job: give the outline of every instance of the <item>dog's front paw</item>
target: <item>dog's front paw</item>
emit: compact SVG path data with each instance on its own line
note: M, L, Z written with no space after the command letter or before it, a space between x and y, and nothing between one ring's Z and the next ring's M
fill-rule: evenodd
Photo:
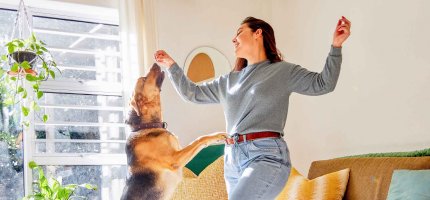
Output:
M218 132L208 135L210 138L211 139L211 143L215 143L224 142L228 136L227 133L223 132Z

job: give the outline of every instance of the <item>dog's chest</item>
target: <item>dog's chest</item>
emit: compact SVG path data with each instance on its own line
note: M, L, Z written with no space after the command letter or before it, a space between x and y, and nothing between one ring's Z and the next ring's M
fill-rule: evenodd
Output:
M174 192L178 184L181 182L182 178L182 169L178 169L177 171L164 170L161 175L160 178L162 180L164 189L164 195L163 199L170 199L170 198Z

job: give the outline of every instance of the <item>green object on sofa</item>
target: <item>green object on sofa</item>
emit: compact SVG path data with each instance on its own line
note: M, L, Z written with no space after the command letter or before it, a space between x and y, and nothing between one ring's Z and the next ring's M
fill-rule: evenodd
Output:
M220 144L222 145L212 145L205 148L198 153L186 166L187 168L191 170L194 174L199 175L206 167L212 163L221 156L224 155L224 144Z
M397 152L379 153L373 153L358 155L348 156L342 158L351 158L370 157L417 157L426 156L430 156L430 148L426 148L428 149L416 150L417 151L402 152Z
M430 200L430 170L395 170L392 177L391 183L389 189L387 200Z

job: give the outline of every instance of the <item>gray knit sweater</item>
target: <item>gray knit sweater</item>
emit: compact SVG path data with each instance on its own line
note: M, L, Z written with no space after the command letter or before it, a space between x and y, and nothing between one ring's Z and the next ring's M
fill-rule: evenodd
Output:
M268 131L278 132L282 134L286 122L289 102L289 97L292 92L308 95L321 95L333 91L336 85L339 76L342 58L341 52L341 48L332 47L326 61L323 71L320 73L311 72L301 66L283 61L275 63L271 63L267 60L250 65L237 72L231 72L215 79L198 85L190 81L179 66L176 63L167 70L169 77L175 88L182 98L188 101L196 103L221 103L223 107L225 116L228 134L232 135L236 133L245 134L253 132Z

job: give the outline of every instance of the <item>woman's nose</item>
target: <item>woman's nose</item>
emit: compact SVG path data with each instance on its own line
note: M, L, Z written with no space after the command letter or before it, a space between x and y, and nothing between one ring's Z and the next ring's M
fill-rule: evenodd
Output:
M235 36L232 40L233 43L236 43L237 39L236 41L236 37Z

